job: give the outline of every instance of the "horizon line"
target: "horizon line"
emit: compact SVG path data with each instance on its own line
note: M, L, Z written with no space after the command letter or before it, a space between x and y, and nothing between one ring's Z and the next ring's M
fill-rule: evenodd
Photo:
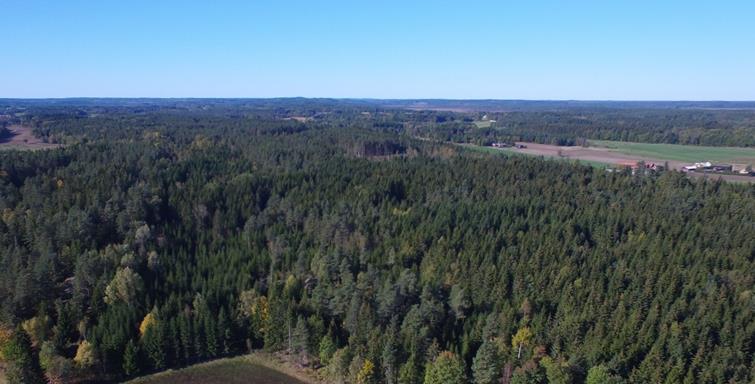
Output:
M325 100L363 100L386 101L514 101L537 102L696 102L755 103L755 99L616 99L612 98L606 99L544 98L540 99L531 98L458 98L436 97L403 98L359 97L315 96L267 96L261 97L253 96L249 97L199 96L75 96L53 97L11 97L1 96L0 100L88 100L98 99L121 100L263 100L286 99Z

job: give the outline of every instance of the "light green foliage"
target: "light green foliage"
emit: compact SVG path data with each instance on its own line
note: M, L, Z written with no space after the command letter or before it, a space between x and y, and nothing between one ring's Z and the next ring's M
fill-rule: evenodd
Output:
M41 382L41 371L35 358L34 359L30 338L22 329L16 329L2 346L2 356L7 365L5 374L9 383L15 383L32 384Z
M296 321L296 323L292 333L292 343L294 351L302 355L308 355L311 351L311 347L309 343L310 333L305 319L300 316Z
M337 350L333 355L327 367L327 373L330 379L337 383L343 383L347 382L349 375L349 368L352 358L352 354L348 347L345 347Z
M744 162L755 163L755 149L751 148L729 147L717 147L690 145L666 144L643 143L616 141L594 140L590 140L590 145L599 147L612 148L621 153L652 158L662 160L674 160L694 163L703 161L726 162Z
M318 356L322 365L328 365L337 348L330 334L325 334L322 338L319 344L319 352Z
M428 365L425 373L424 384L462 384L466 383L466 379L464 375L464 371L463 364L457 356L450 352L444 351L432 362Z
M615 375L611 374L607 367L603 365L599 365L590 368L588 372L586 380L586 384L620 384L624 381L619 377Z
M420 367L415 363L415 359L412 355L401 367L399 373L398 384L418 384L422 382L422 377Z
M117 271L111 282L107 286L105 290L105 303L112 304L119 302L123 302L129 304L133 303L135 299L142 289L143 283L141 277L128 266Z
M568 363L558 361L548 356L541 359L540 364L546 371L546 376L548 380L548 384L569 384L573 382L573 378Z

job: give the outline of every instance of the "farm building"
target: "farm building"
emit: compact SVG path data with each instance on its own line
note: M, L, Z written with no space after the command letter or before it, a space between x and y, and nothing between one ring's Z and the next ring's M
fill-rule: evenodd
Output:
M663 169L663 166L657 164L652 162L623 161L618 164L635 170L642 168L655 171L659 171Z
M712 163L710 162L698 162L694 164L686 166L683 167L683 171L703 171L708 170L712 167Z
M752 166L749 164L732 164L732 167L731 171L736 173L745 174L750 174L752 171Z

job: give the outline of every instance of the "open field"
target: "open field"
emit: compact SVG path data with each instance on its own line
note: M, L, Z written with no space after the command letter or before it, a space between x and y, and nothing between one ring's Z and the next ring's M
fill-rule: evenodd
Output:
M485 128L489 128L492 126L492 122L488 120L483 120L481 121L475 121L473 122L476 127L477 128L481 129Z
M245 356L216 360L211 362L199 364L178 370L171 370L131 380L127 384L167 384L171 383L192 384L313 384L319 382L305 376L299 372L295 372L284 363L275 362L273 357L269 355L252 354Z
M702 161L737 163L755 163L755 148L731 147L714 147L668 144L655 144L611 141L589 140L591 147L605 148L613 151L628 155L652 158L658 158L692 163Z
M755 164L755 149L747 148L721 147L704 147L662 144L629 143L610 141L591 141L592 146L588 147L572 146L562 146L532 143L522 143L528 147L522 149L512 148L496 148L465 145L465 147L492 153L501 152L516 154L540 156L557 159L577 161L598 167L605 167L614 165L628 165L639 161L650 162L663 165L667 163L671 169L681 170L683 166L700 161ZM688 173L694 177L704 177L714 179L720 178L728 181L749 182L755 182L755 177L746 176L696 173Z
M0 149L13 149L30 150L41 149L56 148L60 146L59 144L52 144L43 142L42 140L34 136L31 128L18 125L12 125L8 127L12 134L10 137L0 139Z
M304 123L312 120L312 118L311 117L297 116L290 116L292 117L287 117L282 120L291 120L296 121L302 123Z

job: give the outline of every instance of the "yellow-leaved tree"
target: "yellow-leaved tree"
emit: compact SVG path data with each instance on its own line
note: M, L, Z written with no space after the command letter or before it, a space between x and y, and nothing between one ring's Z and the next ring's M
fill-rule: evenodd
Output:
M95 364L95 356L93 348L91 344L86 340L82 340L79 344L77 348L76 354L74 358L74 362L81 368L89 368Z
M147 313L143 319L139 327L140 335L143 336L149 328L157 324L157 319L154 313L154 311Z
M365 359L363 364L357 375L357 384L371 384L376 383L375 366L369 359Z
M529 327L520 328L512 338L512 347L518 349L517 358L521 358L521 352L523 346L528 346L530 343L533 335Z

